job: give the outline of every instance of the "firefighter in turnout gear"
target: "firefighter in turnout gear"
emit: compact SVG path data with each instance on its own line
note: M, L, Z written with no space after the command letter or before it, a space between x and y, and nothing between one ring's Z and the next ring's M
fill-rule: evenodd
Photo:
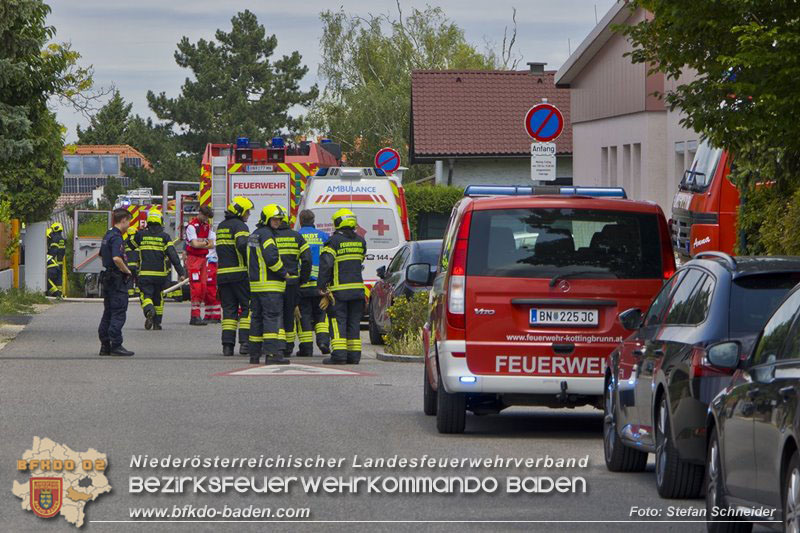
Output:
M263 208L256 229L248 238L247 260L251 299L251 320L249 342L250 364L258 364L263 350L265 357L265 364L288 364L289 360L283 357L285 346L285 334L283 326L283 294L286 288L287 271L283 264L279 251L274 239L275 232L283 221L285 210L276 204L269 204Z
M137 296L139 292L137 284L137 278L139 267L139 252L134 246L133 238L137 231L136 226L131 225L124 236L126 248L127 265L131 272L131 275L128 280L127 287L129 297Z
M287 272L286 285L283 300L283 328L285 332L285 342L284 355L290 357L293 348L295 333L295 310L298 305L299 287L308 282L312 269L310 247L304 238L297 232L291 229L288 224L288 213L285 212L282 222L276 231L274 239L279 251L281 259Z
M62 297L63 269L63 263L65 255L65 239L63 235L63 227L59 222L55 222L46 230L47 244L47 285L48 283L47 293L49 296Z
M366 241L356 233L357 221L355 214L351 210L344 208L334 213L333 220L335 231L321 251L317 285L319 294L324 295L327 290L331 291L335 302L328 307L331 331L331 357L324 359L323 364L358 364L361 357L360 322L365 306L365 287L362 276L362 268L366 251Z
M224 356L233 356L238 328L239 350L240 355L247 355L249 351L250 315L250 291L246 258L250 233L246 222L254 205L249 199L235 196L225 212L225 220L219 224L216 233L216 247L218 258L217 283L222 307L222 344Z
M301 285L299 289L299 302L300 318L298 325L299 348L297 355L311 357L313 353L314 336L316 333L316 342L322 354L330 354L329 324L326 313L319 306L321 298L317 290L317 281L319 270L319 258L322 247L329 238L329 234L314 227L315 217L312 210L303 210L299 215L301 228L299 232L308 244L311 255L311 273L309 281Z
M138 250L140 262L138 278L140 293L140 301L145 317L145 329L162 330L163 302L162 291L167 283L169 272L167 260L174 266L181 280L185 279L185 272L170 237L163 229L161 212L153 208L148 212L146 229L137 232L133 238L134 248Z

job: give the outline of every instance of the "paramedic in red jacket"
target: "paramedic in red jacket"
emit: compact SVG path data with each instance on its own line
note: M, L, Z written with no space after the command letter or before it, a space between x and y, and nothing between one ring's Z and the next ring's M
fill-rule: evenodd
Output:
M208 206L201 206L198 215L190 221L186 229L186 267L190 281L191 299L191 325L206 325L207 323L202 317L202 310L203 304L206 299L207 283L207 257L209 249L213 248L214 244L210 237L211 229L210 220L213 215L212 209Z

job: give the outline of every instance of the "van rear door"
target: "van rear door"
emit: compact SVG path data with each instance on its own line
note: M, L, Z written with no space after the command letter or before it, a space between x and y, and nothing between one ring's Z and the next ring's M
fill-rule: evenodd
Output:
M467 363L471 372L478 374L599 377L603 375L606 357L626 333L617 320L618 312L631 307L645 308L662 285L663 273L659 219L657 214L595 209L551 208L480 209L473 212L469 235L466 288Z

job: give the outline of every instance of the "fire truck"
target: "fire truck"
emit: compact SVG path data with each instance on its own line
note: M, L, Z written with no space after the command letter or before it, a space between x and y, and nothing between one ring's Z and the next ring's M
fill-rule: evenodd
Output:
M338 167L341 162L341 147L324 139L321 143L304 141L296 145L287 145L281 137L273 138L269 144L263 144L240 136L235 144L207 144L202 160L199 199L200 204L213 208L215 224L224 219L224 210L234 196L247 196L254 204L254 212L258 214L265 205L276 202L288 209L292 224L297 216L299 204L309 177L314 175L318 168ZM257 214L247 222L252 232L259 218Z
M729 153L721 149L715 148L703 141L699 146L690 169L686 171L679 185L679 191L674 195L670 224L673 246L680 259L686 260L702 251L721 251L733 255L736 243L736 227L737 209L740 201L739 192L730 179L731 166L733 159Z

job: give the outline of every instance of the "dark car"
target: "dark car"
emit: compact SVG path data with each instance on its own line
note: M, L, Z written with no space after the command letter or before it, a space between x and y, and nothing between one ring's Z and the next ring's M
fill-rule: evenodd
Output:
M708 531L749 531L753 525L744 521L777 521L770 525L779 526L782 520L785 531L798 531L800 515L800 458L797 451L800 440L799 396L800 384L800 286L793 289L764 326L749 357L741 357L748 353L740 343L733 341L717 343L707 349L707 360L717 367L735 370L730 383L711 403L706 428L708 435L706 489ZM720 521L732 519L742 521L733 524Z
M439 238L435 240L411 241L400 248L387 266L383 266L377 269L378 280L372 288L368 312L369 316L369 328L370 342L374 345L383 344L382 335L387 332L390 324L390 319L387 312L395 297L402 296L410 297L413 293L430 289L440 253L442 242Z
M604 445L606 466L613 471L643 471L650 453L654 453L656 461L656 483L659 494L667 498L699 497L702 493L706 448L706 418L709 402L730 382L732 371L709 364L706 355L707 346L732 338L748 350L765 321L792 287L800 281L800 258L762 257L740 257L735 259L721 252L704 252L682 266L664 286L645 313L635 308L620 313L620 323L635 331L611 353L606 374Z

